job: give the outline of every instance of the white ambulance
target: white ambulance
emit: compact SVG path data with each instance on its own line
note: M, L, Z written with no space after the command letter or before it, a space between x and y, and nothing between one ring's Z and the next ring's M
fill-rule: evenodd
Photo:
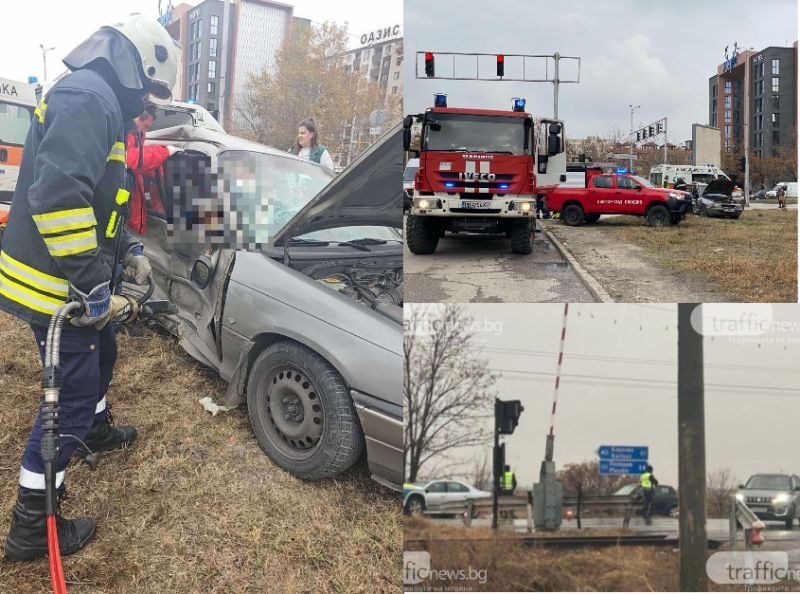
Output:
M673 188L677 179L683 178L686 184L707 184L714 179L730 179L722 170L715 166L701 165L682 165L661 164L652 166L649 177L650 182L659 187L669 188Z
M15 187L22 158L22 152L27 134L36 104L35 86L16 81L0 78L0 202L10 202Z

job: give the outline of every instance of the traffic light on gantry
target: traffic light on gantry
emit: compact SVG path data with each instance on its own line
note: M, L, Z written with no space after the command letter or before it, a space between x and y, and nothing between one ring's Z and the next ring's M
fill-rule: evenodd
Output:
M504 77L504 55L500 54L496 54L496 71L498 77Z
M434 69L434 56L432 52L425 52L425 73L428 78L434 77L435 70Z

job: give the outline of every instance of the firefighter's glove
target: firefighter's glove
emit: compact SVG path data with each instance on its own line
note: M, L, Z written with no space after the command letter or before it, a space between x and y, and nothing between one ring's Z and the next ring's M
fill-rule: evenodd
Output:
M144 285L152 271L151 266L147 257L140 253L133 252L129 252L123 261L123 272L122 279L127 282L134 283L138 285Z
M82 327L94 325L97 330L101 330L109 321L111 295L108 282L100 284L94 287L87 295L71 285L72 294L82 305L82 311L80 316L71 318L70 323L75 326Z

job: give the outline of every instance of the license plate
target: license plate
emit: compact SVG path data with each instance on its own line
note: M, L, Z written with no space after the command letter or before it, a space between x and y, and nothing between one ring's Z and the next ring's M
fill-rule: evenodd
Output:
M491 201L471 200L461 200L461 208L466 209L487 209L491 208Z

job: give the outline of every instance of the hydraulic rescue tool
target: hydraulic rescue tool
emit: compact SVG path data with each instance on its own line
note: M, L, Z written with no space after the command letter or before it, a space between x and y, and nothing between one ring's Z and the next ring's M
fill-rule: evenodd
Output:
M56 461L59 449L59 437L77 438L76 436L59 434L59 409L58 405L61 383L59 364L60 345L62 329L65 319L82 314L82 303L75 301L71 301L59 307L51 318L47 333L42 377L43 399L40 410L43 433L41 444L41 453L44 465L45 485L45 503L49 564L54 594L67 594L61 561L56 522L57 501L56 480ZM168 301L162 300L148 301L153 292L152 277L148 277L148 290L139 298L126 295L113 295L111 299L109 323L128 323L140 318L153 317L164 314L177 313L177 307ZM90 452L90 466L96 468L100 454Z

